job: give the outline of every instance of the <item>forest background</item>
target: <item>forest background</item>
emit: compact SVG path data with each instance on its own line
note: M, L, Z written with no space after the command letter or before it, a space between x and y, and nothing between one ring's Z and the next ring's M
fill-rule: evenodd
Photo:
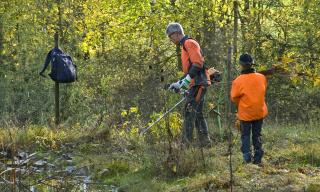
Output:
M112 0L101 1L97 0L15 0L5 1L1 0L0 8L0 127L4 129L15 128L23 131L31 127L44 127L55 131L55 116L54 83L49 77L43 78L38 74L42 67L47 54L54 46L54 34L59 33L59 47L72 56L78 71L78 80L71 84L60 84L60 131L65 130L70 134L79 133L95 138L100 137L109 142L123 137L131 145L137 146L139 142L157 143L162 138L168 138L169 143L180 134L182 119L179 108L163 122L151 129L146 141L140 141L136 133L178 101L181 96L163 89L166 84L176 81L181 75L180 48L173 45L165 34L165 29L169 22L178 22L183 25L185 33L198 41L204 53L207 64L221 71L224 80L212 85L207 95L205 109L211 135L220 139L226 138L227 130L234 118L229 96L230 81L240 73L237 59L241 53L247 52L253 55L257 70L263 70L277 65L287 72L269 77L266 100L270 112L264 124L279 127L285 127L304 125L303 130L319 129L320 107L320 43L320 0L243 0L239 1L223 0Z

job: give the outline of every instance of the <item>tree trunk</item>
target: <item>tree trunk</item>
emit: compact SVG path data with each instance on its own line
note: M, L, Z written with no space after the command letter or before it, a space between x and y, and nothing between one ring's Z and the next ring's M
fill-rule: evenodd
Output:
M211 67L219 67L216 65L220 62L216 62L218 61L217 53L218 51L218 47L216 46L217 42L215 28L216 23L215 22L209 15L210 8L212 8L213 7L212 2L209 2L206 6L208 7L208 11L204 11L203 16L204 21L203 28L203 40L201 44L201 47L204 53L205 59L207 64Z
M262 11L259 11L263 8L261 2L259 2L258 5L258 14L257 11L255 11L254 16L256 19L257 17L255 25L257 30L256 29L255 40L255 51L256 49L255 58L256 60L260 60L262 57L262 48L261 50L262 43L261 38L262 34L261 23L262 16L261 18ZM253 7L255 10L256 8L256 3L254 0Z
M242 50L245 52L250 52L248 42L249 44L247 36L248 32L249 18L250 17L249 14L250 5L249 0L245 0L244 14L243 15L241 19L242 42ZM238 2L237 4L237 11L238 9ZM234 5L235 7L235 4Z
M4 43L4 37L3 22L3 17L4 16L0 15L0 66L3 66L3 55L2 55L4 47L3 45Z
M239 10L239 5L237 0L236 0L233 2L234 6L234 21L233 38L233 58L235 62L233 63L236 63L237 59L237 50L238 34L238 18L239 12L238 8Z

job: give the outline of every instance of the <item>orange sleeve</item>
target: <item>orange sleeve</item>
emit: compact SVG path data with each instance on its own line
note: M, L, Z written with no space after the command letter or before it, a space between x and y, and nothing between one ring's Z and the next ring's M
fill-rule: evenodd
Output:
M231 96L230 94L231 98L231 101L235 103L237 105L238 105L240 97L241 97L240 89L238 83L237 85L236 81L233 81L232 83L231 92Z
M265 86L266 88L268 84L267 81L267 77L265 75Z
M190 60L191 60L192 64L196 64L201 68L203 67L204 59L201 53L201 50L199 45L196 41L192 40L189 40L185 42L185 47L189 56Z

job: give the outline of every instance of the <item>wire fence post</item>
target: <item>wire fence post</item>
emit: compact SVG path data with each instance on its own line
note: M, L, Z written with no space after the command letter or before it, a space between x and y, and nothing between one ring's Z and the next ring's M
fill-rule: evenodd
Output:
M61 0L57 0L56 2L58 6L58 11L59 19L57 25L56 32L54 36L55 48L59 48L59 32L61 36L62 34L62 19L61 4ZM60 123L60 112L59 114L60 108L59 110L60 106L59 97L60 97L59 88L59 83L57 82L55 82L55 122L56 128L58 128Z

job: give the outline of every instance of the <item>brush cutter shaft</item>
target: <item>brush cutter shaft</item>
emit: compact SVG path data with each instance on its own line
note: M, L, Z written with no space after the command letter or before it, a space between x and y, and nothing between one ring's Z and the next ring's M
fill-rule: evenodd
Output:
M149 126L143 130L141 131L140 135L142 135L155 125L157 123L166 116L174 109L183 102L186 98L187 97L183 97L182 99L171 108L168 110L163 114L154 122Z

